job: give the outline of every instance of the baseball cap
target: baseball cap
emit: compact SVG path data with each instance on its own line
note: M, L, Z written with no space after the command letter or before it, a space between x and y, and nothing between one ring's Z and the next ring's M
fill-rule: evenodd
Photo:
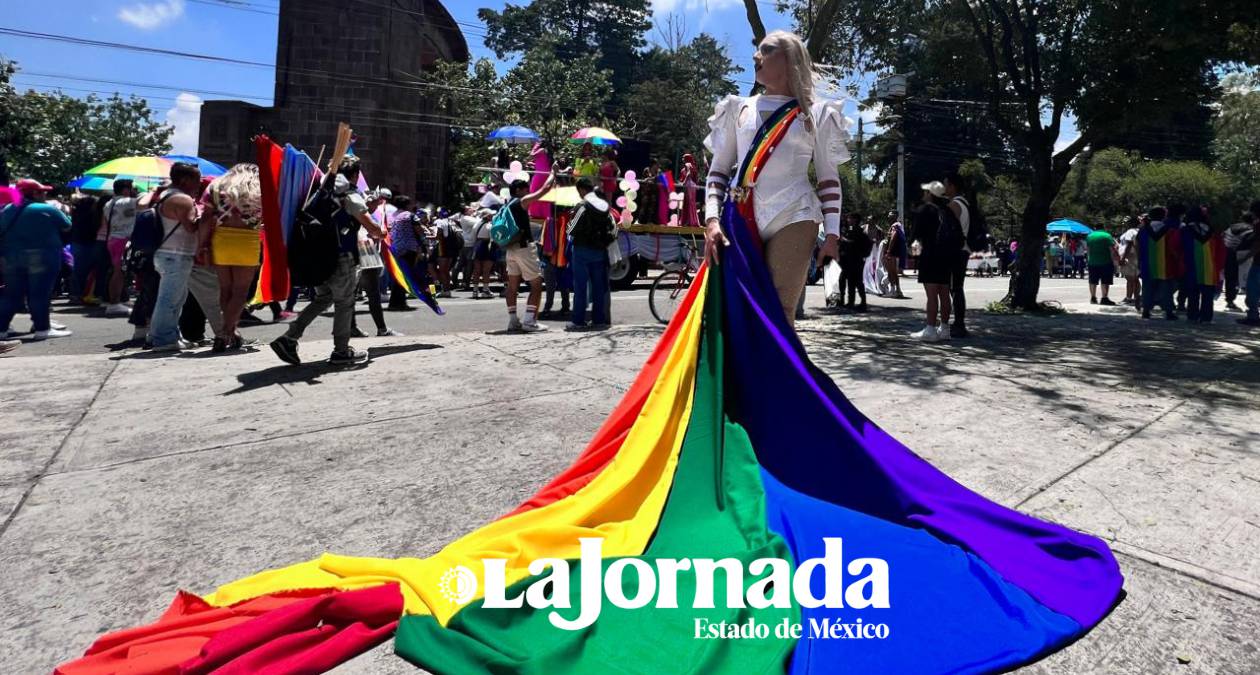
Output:
M23 194L28 194L36 192L47 192L52 190L53 186L45 185L33 179L20 179L15 185L16 189Z
M921 189L928 191L935 197L942 198L945 196L945 187L943 183L939 181L932 181L928 183L921 184Z

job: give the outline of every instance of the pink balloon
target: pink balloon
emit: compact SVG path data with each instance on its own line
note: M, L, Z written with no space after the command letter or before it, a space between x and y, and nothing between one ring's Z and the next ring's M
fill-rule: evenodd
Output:
M627 203L627 200L625 196L620 196L616 201L616 205L621 208L625 207Z
M509 168L512 172L521 172L523 169L523 164L519 161L514 161L510 163Z
M631 170L632 171L627 171L624 175L624 179L631 182L635 181L637 175L635 171Z
M675 226L679 225L679 218L678 214L671 214L668 225Z

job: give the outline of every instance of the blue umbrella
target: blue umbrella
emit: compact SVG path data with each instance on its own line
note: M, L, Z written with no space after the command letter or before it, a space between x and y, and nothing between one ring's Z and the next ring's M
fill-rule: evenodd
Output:
M1047 224L1047 233L1066 233L1071 234L1086 235L1090 234L1093 230L1087 226L1077 221L1069 219L1060 219Z
M161 158L173 162L182 162L194 164L198 167L201 172L202 176L217 177L223 175L228 169L218 164L196 156L173 154L167 154Z
M495 141L503 141L513 144L521 144L532 143L538 141L540 137L537 133L530 129L522 126L505 126L491 132L486 138L486 140Z

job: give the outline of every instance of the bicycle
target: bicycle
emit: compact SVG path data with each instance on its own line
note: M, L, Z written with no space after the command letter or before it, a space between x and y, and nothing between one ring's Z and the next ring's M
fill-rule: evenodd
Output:
M680 237L682 248L682 261L664 264L665 270L654 279L649 294L649 307L652 314L660 323L668 324L689 288L694 277L699 272L701 257L691 237Z

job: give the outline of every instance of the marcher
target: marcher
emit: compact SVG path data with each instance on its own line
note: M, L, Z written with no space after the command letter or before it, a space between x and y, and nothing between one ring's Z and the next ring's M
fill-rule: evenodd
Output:
M567 233L573 241L571 266L573 270L574 302L571 321L565 330L585 330L588 290L593 307L590 328L600 330L608 328L611 324L608 304L609 294L609 270L608 247L616 238L616 225L609 212L610 206L607 201L595 193L593 184L587 179L579 179L576 188L583 201L575 208Z
M949 208L957 222L961 232L960 251L956 256L951 268L950 289L954 319L949 329L949 336L955 338L966 338L969 334L965 324L966 300L964 287L971 250L967 243L972 219L972 214L976 208L975 199L962 176L956 172L950 172L946 177L944 183L946 196L949 200Z
M897 216L897 212L888 212L888 218L891 223L889 228L885 250L885 267L888 273L891 293L888 297L895 299L906 299L900 284L902 270L906 269L908 250L905 229Z
M957 225L952 212L948 207L949 200L946 196L945 186L938 180L923 185L922 204L916 209L910 238L921 245L921 251L918 261L918 280L924 287L927 296L925 326L910 336L925 342L934 342L951 338L948 328L952 308L950 281L960 245Z
M1139 274L1138 255L1136 243L1138 233L1143 221L1138 218L1130 216L1126 224L1127 228L1118 239L1120 262L1120 272L1126 281L1126 294L1122 304L1133 304L1140 312L1141 306L1141 283Z
M848 160L846 123L839 100L816 100L813 63L800 37L778 30L763 38L754 56L756 78L764 93L746 98L730 96L717 104L705 145L713 154L706 195L705 259L717 265L722 248L730 243L721 228L720 215L729 184L747 217L751 217L764 247L764 258L789 327L794 327L795 311L802 293L817 238L818 223L823 222L826 236L817 260L839 259L841 193L838 166ZM783 137L753 175L749 172L734 173L736 166L754 145L759 130L769 121L766 133L776 132ZM809 167L812 160L817 184L810 184Z
M73 203L71 218L72 224L70 236L71 252L74 263L69 302L73 305L83 304L84 297L91 294L91 290L88 286L92 276L95 252L96 236L99 229L100 211L97 198L90 195L83 195Z
M620 168L616 160L617 154L616 149L608 148L603 154L603 161L600 166L599 173L600 185L606 197L611 198L615 197L618 191L618 179L620 175Z
M1220 291L1224 268L1226 251L1221 233L1212 231L1205 209L1199 205L1188 210L1186 221L1181 232L1183 247L1184 274L1181 281L1186 297L1187 304L1186 309L1187 321L1209 324L1213 319L1215 297Z
M3 250L5 287L0 302L0 340L6 340L16 333L10 329L15 313L26 307L32 321L32 339L39 340L71 336L71 331L51 321L51 302L53 289L61 269L62 235L70 233L71 221L59 208L44 202L51 187L30 179L21 179L15 185L22 198L21 204L9 203L0 212L0 246Z
M1181 275L1181 245L1179 228L1170 226L1166 219L1167 211L1162 207L1155 207L1148 213L1150 221L1139 230L1137 239L1139 267L1142 286L1142 318L1151 319L1151 311L1157 303L1163 310L1167 320L1177 320L1172 295L1175 282Z
M600 165L595 155L593 143L587 142L581 146L578 157L574 160L572 172L574 178L588 177L593 179L598 175Z
M1242 280L1238 261L1240 252L1244 252L1248 249L1255 230L1254 226L1255 218L1249 211L1242 215L1241 221L1232 225L1225 231L1223 240L1227 250L1224 274L1226 308L1231 311L1242 311L1236 303Z
M258 270L261 256L262 196L257 165L244 163L233 166L227 173L210 183L201 200L203 210L199 227L203 240L208 240L213 267L218 283L218 302L222 317L220 327L216 332L211 352L220 353L229 350L239 350L247 343L239 332L238 325L250 299L250 290Z
M366 363L369 357L367 352L351 348L350 341L357 283L358 249L358 229L366 228L369 235L379 240L385 235L371 218L365 198L355 187L360 171L358 156L349 155L341 161L332 186L333 198L341 207L335 211L333 224L339 232L336 267L329 278L316 287L314 297L287 329L285 333L269 345L281 360L294 365L301 363L298 351L299 341L306 328L332 304L334 310L333 329L334 349L328 361L334 365L354 365Z
M364 294L369 306L369 312L377 329L376 337L401 337L402 333L389 328L386 322L382 305L382 276L384 264L381 252L381 237L372 238L365 229L360 229L357 236L358 244L359 288ZM394 207L387 201L393 194L383 187L365 198L370 214L376 214L374 220L383 233L389 226L390 210ZM351 328L351 337L362 338L369 337L358 327L356 315L352 313Z
M460 291L473 291L473 260L475 245L475 229L481 220L476 216L477 204L467 204L460 215L456 217L460 226L464 245L462 246L452 274L452 281ZM533 206L538 206L541 202Z
M1260 200L1252 202L1249 210L1252 215L1255 228L1252 232L1250 247L1246 245L1245 240L1240 244L1236 257L1239 267L1239 280L1244 280L1246 316L1237 321L1242 324L1252 326L1260 326L1260 264L1256 264L1260 257L1260 232L1255 231L1260 228Z
M105 228L107 236L106 245L110 266L107 304L105 312L105 316L129 316L130 308L121 302L126 278L126 271L123 264L128 245L136 220L138 199L131 179L116 179L113 184L114 196L104 205L101 227Z
M509 317L508 331L535 332L548 329L545 325L538 324L537 316L543 288L541 265L533 243L534 239L528 214L528 207L551 190L555 180L553 173L538 191L529 193L529 182L522 180L515 181L510 187L512 200L507 206L518 230L516 235L503 246L506 258L506 304ZM519 287L523 279L530 287L524 319L518 318L517 303Z
M438 216L434 223L436 250L436 270L439 287L438 298L451 298L453 286L451 272L459 258L460 252L465 246L462 229L457 221L449 217L447 212L444 208L438 210Z
M202 188L200 169L194 164L179 161L170 168L171 185L163 193L156 207L163 229L164 239L153 255L154 268L160 278L148 335L154 351L178 351L189 348L190 344L181 339L178 328L178 319L188 293L188 280L200 245L198 231L197 199Z
M868 307L863 272L866 259L872 248L872 241L863 227L861 213L848 213L839 240L839 258L844 282L847 287L847 309L865 313ZM860 297L860 305L855 305L855 300Z
M495 245L491 238L491 219L495 212L486 208L478 209L477 215L479 222L474 230L473 275L473 282L474 286L473 299L491 299L495 297L489 286L491 276L495 262Z
M423 234L417 231L416 215L411 211L412 201L410 197L405 195L397 195L393 197L392 203L397 210L389 224L389 241L396 264L404 267L408 272L414 274L419 260L426 259L427 255L422 253ZM407 290L391 277L390 282L390 296L387 310L392 311L413 311L416 309L407 303Z
M1105 229L1099 229L1090 233L1083 242L1087 250L1088 279L1091 304L1112 305L1116 304L1109 297L1109 288L1114 283L1115 265L1117 258L1116 243L1113 237ZM1101 284L1101 301L1097 295L1097 289Z

